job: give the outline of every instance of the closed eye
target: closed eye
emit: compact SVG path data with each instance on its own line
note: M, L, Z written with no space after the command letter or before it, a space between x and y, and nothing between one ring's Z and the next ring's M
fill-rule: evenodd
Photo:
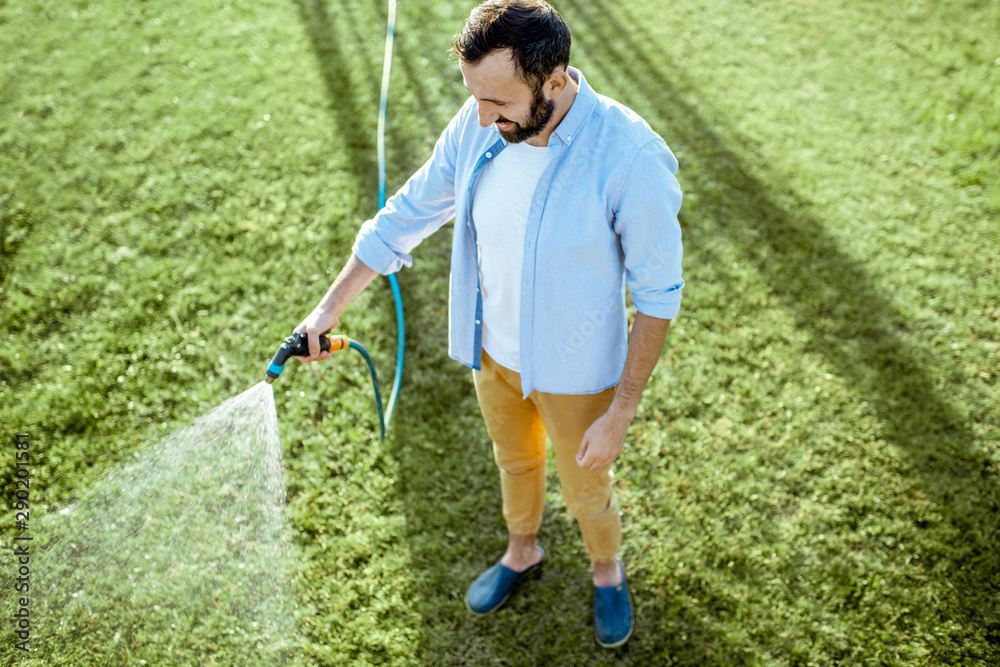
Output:
M506 106L510 103L486 98L479 98L475 96L469 88L467 84L464 85L471 95L476 98L477 102L486 102L502 107Z

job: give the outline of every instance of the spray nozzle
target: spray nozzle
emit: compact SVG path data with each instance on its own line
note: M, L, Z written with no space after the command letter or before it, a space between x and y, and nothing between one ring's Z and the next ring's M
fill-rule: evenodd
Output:
M278 349L267 370L265 381L271 383L280 375L288 359L292 356L308 356L308 338L306 334L296 333L286 338ZM319 335L319 342L321 351L338 351L349 347L350 340L345 336L338 335L334 336L328 336L330 329Z

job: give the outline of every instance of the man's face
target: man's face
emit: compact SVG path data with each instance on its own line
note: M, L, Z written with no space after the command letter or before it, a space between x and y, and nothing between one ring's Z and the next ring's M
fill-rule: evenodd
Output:
M502 138L509 143L519 143L536 136L542 131L553 115L555 105L553 100L547 98L543 90L535 90L517 77L509 49L491 53L475 64L460 63L466 86L478 102L480 126L487 127L494 122Z

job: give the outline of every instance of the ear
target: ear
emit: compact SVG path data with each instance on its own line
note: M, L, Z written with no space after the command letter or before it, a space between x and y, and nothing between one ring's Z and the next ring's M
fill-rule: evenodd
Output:
M564 92L569 88L570 83L570 79L567 72L562 69L556 69L543 84L543 89L547 94L549 98L555 100Z

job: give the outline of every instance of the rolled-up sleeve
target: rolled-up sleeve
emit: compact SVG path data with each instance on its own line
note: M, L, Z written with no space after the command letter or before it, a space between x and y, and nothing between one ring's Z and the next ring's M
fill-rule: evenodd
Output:
M679 312L683 286L681 229L677 218L683 197L675 175L679 164L662 139L658 138L645 144L636 154L623 181L614 216L614 228L620 239L624 255L626 282L637 310L648 316L673 320Z
M376 216L363 224L356 237L352 251L358 259L371 269L386 275L396 272L403 267L412 265L412 258L409 253L422 241L454 217L455 201L455 178L461 120L470 108L467 103L456 115L439 138L430 158L386 204Z

